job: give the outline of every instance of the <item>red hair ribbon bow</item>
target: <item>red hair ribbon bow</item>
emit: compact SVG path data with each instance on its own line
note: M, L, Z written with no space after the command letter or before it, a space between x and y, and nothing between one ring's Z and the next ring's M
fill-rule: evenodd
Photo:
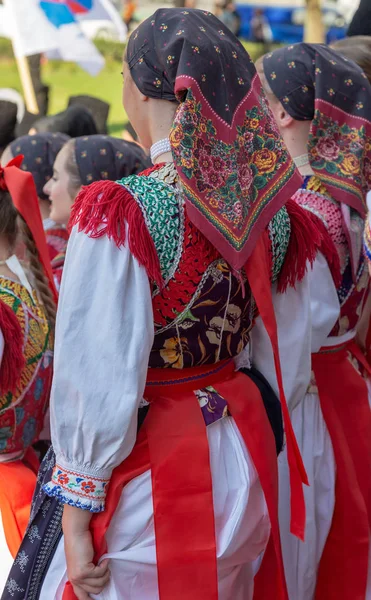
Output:
M23 159L23 155L18 155L11 160L4 168L0 167L0 189L9 191L14 205L27 224L31 232L38 251L39 257L49 281L49 286L56 302L58 297L54 281L46 239L43 226L35 184L31 173L20 169Z

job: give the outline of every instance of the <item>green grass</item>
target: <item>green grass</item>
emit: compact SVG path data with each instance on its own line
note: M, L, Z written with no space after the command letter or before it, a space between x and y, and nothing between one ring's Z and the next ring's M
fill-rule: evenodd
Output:
M106 66L97 77L92 77L73 63L65 63L57 61L51 61L44 65L42 70L44 83L50 86L50 94L49 113L51 114L65 110L70 95L86 94L98 97L108 102L111 106L109 116L109 132L119 137L126 121L127 117L122 105L122 78L121 74L122 66L120 62L107 60ZM11 60L2 60L0 64L0 73L1 87L10 87L22 92L21 84L15 62Z
M109 131L112 135L120 136L122 130L127 121L127 117L122 105L122 79L121 72L122 68L121 57L123 53L123 44L101 41L96 41L96 45L106 58L106 65L98 76L92 77L74 63L67 63L59 61L50 61L43 65L42 76L45 83L50 86L49 114L53 114L66 109L68 98L72 95L86 94L98 97L108 102L111 106L108 123ZM12 56L12 49L9 40L0 37L0 75L1 87L11 87L23 93L15 62ZM254 61L262 52L260 45L249 43L243 43Z

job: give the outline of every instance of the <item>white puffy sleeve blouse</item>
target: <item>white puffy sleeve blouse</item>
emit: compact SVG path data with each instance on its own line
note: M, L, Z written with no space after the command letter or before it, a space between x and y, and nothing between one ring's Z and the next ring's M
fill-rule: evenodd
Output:
M113 470L130 454L136 439L138 409L145 387L149 356L154 339L154 328L150 284L145 270L125 247L118 248L106 235L94 240L74 227L69 241L60 293L56 328L54 374L51 396L51 423L52 441L56 455L56 464L51 481L44 488L47 493L57 497L64 502L95 512L103 511L107 486Z

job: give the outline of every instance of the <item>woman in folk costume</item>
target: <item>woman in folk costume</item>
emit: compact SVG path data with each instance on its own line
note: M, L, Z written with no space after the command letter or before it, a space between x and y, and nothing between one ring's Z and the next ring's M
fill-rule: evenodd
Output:
M12 560L18 550L29 519L32 496L36 485L36 475L39 467L37 457L32 449L32 444L36 442L42 428L51 385L52 371L52 335L55 319L55 298L50 263L39 211L37 195L31 175L19 169L21 158L13 160L6 168L0 168L0 406L0 544L1 562L0 579L3 588ZM19 232L27 249L32 278L27 275L14 253Z
M38 197L40 210L46 235L50 258L52 261L55 256L66 249L68 238L68 233L65 227L62 227L54 222L50 214L51 206L47 195L44 191L44 187L48 181L52 178L53 172L53 165L58 154L70 137L61 133L40 133L33 136L26 135L18 138L8 146L4 153L2 163L3 165L17 155L23 155L22 169L31 173L34 179Z
M137 144L104 135L94 135L72 139L61 149L54 162L53 175L44 186L43 190L50 201L51 207L50 218L60 226L67 227L69 221L73 203L82 186L89 185L98 180L117 180L143 171L151 164L145 153ZM56 284L59 291L66 252L66 247L52 259L52 266Z
M279 135L252 62L237 39L210 13L194 10L169 9L158 11L130 37L124 68L124 106L144 145L150 148L155 168L116 182L97 182L83 189L73 207L72 226L59 302L52 408L52 427L56 464L51 452L43 464L44 491L37 491L31 527L41 540L25 540L20 551L33 558L23 571L15 561L3 597L48 599L125 598L138 600L173 599L243 600L252 599L256 562L267 546L276 563L269 580L274 599L287 599L279 540L276 444L264 406L264 381L236 371L233 359L247 345L257 312L266 326L274 348L291 471L293 533L302 537L304 525L303 482L306 478L292 433L280 372L276 326L270 286L286 292L288 311L301 318L301 327L285 316L286 338L280 340L286 359L296 366L288 372L302 395L310 379L310 295L306 269L325 240L302 208L287 201L302 182ZM293 250L303 243L300 256Z
M312 355L313 378L307 394L292 410L291 414L311 486L306 492L307 523L305 544L299 544L289 535L287 509L288 485L285 461L280 463L281 507L283 546L290 597L294 600L343 598L347 600L362 600L366 597L371 513L371 419L366 381L370 368L355 340L357 325L362 315L370 278L362 251L362 240L366 207L366 195L371 183L371 87L362 70L333 50L321 45L298 44L266 55L261 64L261 77L279 128L304 178L304 186L293 196L296 202L323 220L336 246L340 263L340 275L336 278L340 315L327 340L319 337L315 327L312 334L315 342L323 347Z
M333 43L331 47L347 59L354 61L363 71L371 84L371 37L367 36L352 36ZM371 289L369 288L367 300L362 315L358 325L358 341L361 346L365 350L368 361L371 365ZM367 201L369 212L371 207L371 190L367 195ZM371 402L371 379L366 379L370 390L369 396ZM369 236L369 232L367 226L365 226L365 236ZM366 245L368 242L368 237L366 237Z

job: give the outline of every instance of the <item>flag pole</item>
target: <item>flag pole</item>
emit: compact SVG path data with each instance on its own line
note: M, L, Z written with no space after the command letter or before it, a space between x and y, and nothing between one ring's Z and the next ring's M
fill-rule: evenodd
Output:
M306 17L304 29L304 41L308 43L325 43L326 36L325 33L325 29L322 17L321 0L306 0Z
M22 86L27 110L33 114L39 114L39 110L35 92L33 85L29 64L26 56L22 56L18 57L14 51L15 57Z

